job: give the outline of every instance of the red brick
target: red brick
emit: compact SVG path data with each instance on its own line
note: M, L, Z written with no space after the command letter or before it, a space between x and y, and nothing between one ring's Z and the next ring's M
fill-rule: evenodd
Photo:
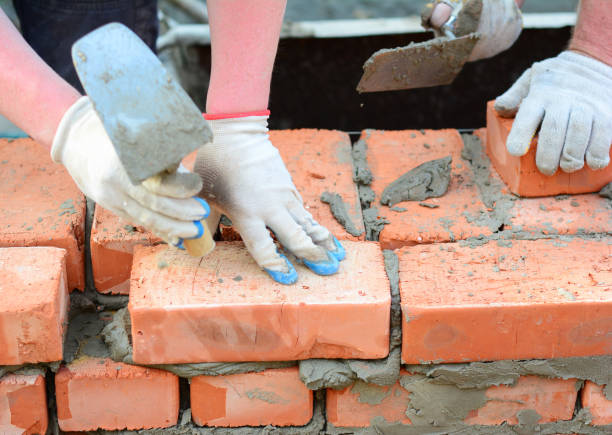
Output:
M445 242L493 233L488 227L479 226L476 222L468 222L466 215L476 216L487 211L480 198L478 189L474 182L469 163L461 159L463 144L461 137L456 130L446 130L425 130L425 135L417 130L391 131L365 130L361 138L367 143L367 160L374 177L371 186L376 195L376 200L371 204L379 209L379 213L391 222L381 231L379 240L383 249L393 249L423 243ZM398 212L380 204L381 194L387 186L408 171L428 161L448 156L452 156L452 175L448 191L444 196L423 201L406 201L394 205L407 211ZM438 209L420 206L419 202L438 205Z
M240 242L220 242L210 255L202 259L189 257L186 253L162 247L136 247L131 280L129 309L132 321L134 361L141 364L231 361L288 360L315 358L381 358L388 354L390 295L381 252L377 243L345 241L347 257L337 274L325 277L316 275L302 266L296 265L300 278L296 284L289 286L276 283L259 268Z
M511 425L518 424L517 412L529 409L536 411L541 417L539 424L561 420L568 420L572 418L577 393L575 380L546 379L533 376L520 377L514 386L490 386L485 393L487 401L481 408L471 411L464 423L472 425L498 425L506 422ZM327 413L328 421L337 427L367 427L383 419L388 423L413 425L408 415L416 411L410 407L411 393L399 383L386 387L358 382L352 386L340 391L327 389ZM401 377L419 376L415 381L421 381L422 376L414 375L402 370ZM432 401L431 406L435 409L441 405ZM452 388L447 385L440 388Z
M400 250L400 283L403 318L403 360L409 363L434 362L456 362L511 359L550 358L609 354L612 344L612 246L610 238L600 241L574 240L568 243L552 240L512 241L512 247L503 247L494 242L473 248L456 244L416 246Z
M537 144L537 136L533 138L528 152L524 156L518 157L508 154L506 146L506 141L512 127L513 118L501 118L494 109L494 102L490 101L487 105L487 152L501 177L506 183L511 191L518 195L527 197L540 196L549 196L561 194L571 194L597 192L612 180L612 164L601 170L591 170L587 165L581 170L571 173L566 173L560 170L550 177L540 173L536 166L535 159Z
M607 399L603 392L605 385L599 385L589 381L586 381L581 393L582 406L589 412L592 417L591 425L608 425L612 424L612 400Z
M0 271L2 278L0 282L0 353L0 365L17 365L27 363L58 361L62 359L63 338L67 320L67 313L69 301L66 283L66 250L48 247L16 248L0 248Z
M612 204L608 199L593 193L559 197L549 197L517 198L513 203L513 207L509 212L511 225L505 229L519 229L531 233L557 234L600 233L606 233L609 229L612 222ZM504 184L493 166L491 166L491 180ZM475 130L475 134L481 138L483 144L486 144L486 129Z
M30 139L8 140L0 138L0 247L23 246L52 246L66 249L68 255L66 261L69 289L84 289L84 241L85 199L63 166L53 163L47 150Z
M45 379L43 375L8 374L0 379L0 434L15 435L45 434L48 426L48 418L45 385Z
M309 212L341 240L364 240L364 234L358 237L351 236L332 216L328 205L320 201L321 194L327 190L340 194L348 206L348 210L356 227L363 230L363 221L356 187L352 181L352 172L351 143L347 134L339 131L305 129L301 130L271 131L271 139L278 148ZM94 222L91 237L91 251L95 285L98 292L129 294L129 279L134 247L138 245L156 245L162 241L141 227L136 227L100 207L96 207ZM228 241L241 240L239 235L233 228L221 225L222 239ZM188 169L192 169L195 161L195 152L184 158L183 163Z
M156 428L168 427L177 424L179 405L179 388L178 377L166 371L114 362L110 359L84 358L60 368L55 378L58 423L62 431L84 431L100 429L112 430Z
M274 425L279 426L303 426L311 420L313 412L313 393L300 381L298 367L281 369L272 369L257 373L238 374L225 376L199 376L191 379L191 404L192 416L195 423L202 426L216 426L225 427Z

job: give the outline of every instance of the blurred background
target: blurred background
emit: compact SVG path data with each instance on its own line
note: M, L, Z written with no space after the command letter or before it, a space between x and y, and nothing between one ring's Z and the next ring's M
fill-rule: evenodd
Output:
M355 88L361 76L363 64L373 52L383 48L392 48L430 39L434 35L420 28L420 12L426 0L289 0L273 78L270 102L271 128L325 128L356 132L365 129L478 128L485 125L485 104L507 89L532 62L556 55L565 48L570 37L578 0L526 0L523 8L525 28L520 38L511 49L493 58L466 65L453 84L434 88L381 93L359 94ZM205 0L159 0L160 34L158 49L160 58L179 80L200 107L204 109L210 66L210 45ZM0 0L0 5L11 17L12 0Z

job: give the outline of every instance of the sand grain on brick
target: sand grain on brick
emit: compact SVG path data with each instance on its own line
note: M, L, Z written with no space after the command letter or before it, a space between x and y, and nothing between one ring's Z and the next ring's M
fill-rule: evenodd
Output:
M66 253L65 249L46 247L0 248L0 365L15 365L30 363L58 361L62 359L63 338L67 320L67 313L69 301L66 283Z
M68 285L69 291L75 288L84 289L84 245L85 199L63 166L52 161L48 150L30 139L7 140L0 138L0 247L21 246L52 246L66 249L68 255L66 261Z
M373 175L372 188L376 195L376 200L371 205L378 208L380 214L390 221L380 233L380 244L385 249L394 249L421 243L432 243L459 240L474 236L492 234L491 229L469 221L468 217L487 212L481 200L468 163L461 158L463 142L458 132L452 129L445 130L424 130L425 134L417 130L389 131L366 130L361 134L367 145L367 160ZM428 161L445 157L452 155L452 174L448 190L444 196L423 201L406 201L395 204L394 209L403 211L396 211L380 204L381 194L387 186L408 171ZM424 207L418 203L431 204L437 208Z
M0 434L12 435L13 434L26 435L45 434L48 426L48 417L45 384L45 379L42 375L8 374L0 379Z
M382 254L377 243L343 241L348 256L341 264L338 274L325 277L316 275L302 266L296 265L300 279L295 285L286 286L275 282L259 268L240 242L221 242L207 258L193 258L182 252L162 246L136 249L132 273L129 306L132 322L134 361L141 364L231 361L271 361L316 358L381 358L388 354L390 296L388 280L384 270Z
M582 401L582 406L589 412L592 417L592 424L597 426L602 425L608 425L612 424L612 401L607 398L604 393L604 387L606 386L596 384L590 381L586 381L581 393Z
M179 388L178 377L166 371L114 362L110 359L84 358L60 368L55 378L58 423L62 431L84 431L100 429L112 430L158 428L168 427L177 424L179 405Z
M453 244L411 247L400 250L400 282L403 319L403 360L409 363L482 361L491 360L570 357L608 354L612 345L612 338L609 333L612 328L612 246L609 238L598 241L577 239L567 242L552 240L521 241L513 240L510 247L501 246L494 242L475 247Z
M203 426L233 427L244 426L303 426L311 420L313 412L313 393L301 382L297 366L283 369L272 369L257 373L250 373L222 376L200 376L190 379L192 417L197 424Z
M529 150L524 156L519 157L510 155L507 151L506 140L511 130L514 119L500 117L494 109L494 100L487 103L487 152L497 171L513 193L526 197L597 192L612 180L612 164L601 170L592 170L585 164L584 168L571 174L558 169L554 175L548 176L539 172L536 165L535 160L537 145L537 136L532 139ZM612 157L612 147L610 151Z

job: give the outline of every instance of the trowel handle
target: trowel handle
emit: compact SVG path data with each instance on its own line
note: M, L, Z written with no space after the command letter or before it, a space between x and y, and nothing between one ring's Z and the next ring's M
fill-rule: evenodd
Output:
M190 255L196 257L202 257L210 253L214 249L215 245L212 235L208 227L207 223L205 219L200 221L203 227L203 232L202 236L196 239L184 239L183 242L185 248Z

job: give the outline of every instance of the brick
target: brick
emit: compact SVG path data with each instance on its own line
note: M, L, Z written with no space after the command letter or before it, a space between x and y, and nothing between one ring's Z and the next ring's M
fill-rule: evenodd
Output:
M236 427L241 426L303 426L311 420L313 413L313 393L300 380L298 367L281 369L272 369L257 373L251 373L222 376L200 376L192 378L190 387L192 416L195 423L202 426Z
M86 431L100 429L112 430L158 428L168 427L177 424L179 405L179 386L178 377L166 371L114 362L109 359L83 358L59 369L55 378L58 423L61 431Z
M68 254L66 261L69 289L84 289L84 243L85 199L63 166L52 162L48 150L29 139L8 140L0 138L0 247L23 246L52 246L65 249Z
M48 426L48 417L45 384L45 377L41 375L9 374L0 379L0 434L15 435L45 434Z
M457 244L416 246L399 250L401 302L403 315L403 360L409 363L478 361L512 359L551 358L609 354L612 344L612 250L611 237L598 241L575 239L566 243L555 240L512 241L510 247L493 242L474 247Z
M581 170L571 173L566 173L559 169L554 175L548 176L540 173L536 166L535 159L537 144L537 136L533 138L528 152L524 156L518 157L509 155L506 148L506 141L512 127L513 118L501 118L494 109L494 100L487 103L487 152L499 174L512 192L518 195L527 197L585 193L597 192L612 180L612 164L601 170L592 170L586 166Z
M344 241L347 255L337 274L325 277L316 275L300 265L295 265L300 277L296 285L286 286L275 282L259 268L240 242L220 242L210 255L201 259L189 257L186 253L162 246L136 248L131 280L129 308L132 322L133 356L135 362L142 364L232 361L271 361L316 358L381 358L388 354L390 296L388 280L384 270L382 255L377 243Z
M381 232L379 241L383 249L393 249L423 243L447 242L482 235L489 235L493 232L488 227L482 226L468 217L486 213L486 209L481 200L468 163L460 158L463 144L460 134L455 129L445 130L424 130L424 134L417 130L391 131L365 130L361 138L367 143L367 160L374 177L371 186L376 195L376 199L371 205L379 209L379 214L387 218L390 222ZM408 171L428 161L448 156L453 158L451 181L447 193L439 198L431 198L422 202L437 205L438 209L420 206L418 201L406 201L397 204L393 207L407 209L400 213L380 204L381 194L387 186Z
M49 247L16 247L14 248L0 248L0 273L2 277L0 284L0 350L0 365L18 365L28 363L47 362L63 360L63 338L66 327L69 301L66 283L66 250Z
M589 194L578 194L570 196L518 198L513 202L513 207L507 212L510 216L511 225L505 229L517 229L534 234L559 234L564 235L606 233L612 224L612 203L606 198L602 197L595 193ZM494 167L491 167L491 180L503 185L503 182ZM481 138L482 143L486 144L486 129L475 130L475 134Z
M308 210L318 222L325 226L341 240L364 240L364 232L358 237L351 236L333 217L328 205L320 201L321 194L327 190L340 194L346 203L348 211L357 229L363 230L364 226L356 187L352 181L352 164L350 139L346 133L327 130L305 129L301 130L270 131L271 140L278 148ZM138 245L155 245L162 241L141 227L136 227L100 207L96 207L91 236L91 255L96 289L102 293L129 294L129 279L134 247ZM231 227L220 225L222 237L225 241L241 241L240 235ZM195 152L184 158L183 163L188 169L192 169L195 161Z
M515 386L491 386L484 392L487 402L481 407L470 412L463 422L470 425L499 425L505 422L511 425L518 424L517 412L528 409L536 411L541 417L539 424L561 420L571 420L577 395L575 379L566 380L541 378L534 376L525 376L519 378ZM404 386L399 382L391 386L380 386L359 381L343 390L339 391L328 389L326 405L328 421L336 427L366 427L382 422L407 425L424 425L416 419L412 422L408 416L427 414L427 409L415 410L411 404L410 384L423 382L424 377L401 370ZM460 401L462 392L466 394L466 400L473 396L472 390L460 390L448 385L430 384L432 391L439 389L448 392L449 388L454 391ZM439 407L439 403L433 401L429 404L435 409Z
M599 385L590 381L586 381L581 393L582 406L592 415L591 425L608 425L612 424L612 400L610 400L605 396L604 391L605 385Z

